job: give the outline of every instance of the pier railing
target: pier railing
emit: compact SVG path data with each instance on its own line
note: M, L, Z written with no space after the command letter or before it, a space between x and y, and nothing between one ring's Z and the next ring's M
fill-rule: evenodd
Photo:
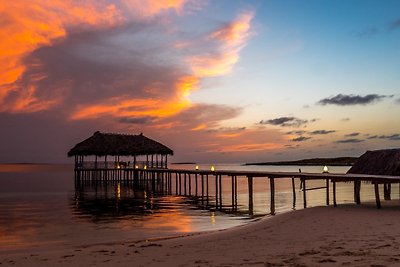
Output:
M190 195L193 193L209 196L209 188L213 187L215 203L216 208L222 207L222 176L231 178L232 208L237 204L237 177L244 177L248 179L249 211L252 212L253 202L253 179L267 178L269 180L270 196L270 213L275 215L275 199L276 195L275 182L276 179L292 179L292 184L293 202L296 203L295 179L300 180L304 208L307 208L307 191L320 189L326 191L326 204L330 206L330 193L332 193L333 205L337 206L336 195L336 182L345 182L354 183L354 202L361 205L360 194L362 181L374 184L375 197L377 208L381 208L379 192L379 185L384 184L384 196L385 200L391 198L391 185L395 183L400 183L400 176L367 175L357 174L304 173L290 172L241 171L223 170L210 171L208 170L196 170L153 168L138 168L134 167L114 168L96 168L75 168L75 183L79 184L86 181L106 182L111 181L125 182L129 183L146 185L150 184L152 188L157 188L171 194L173 191L178 195ZM307 188L307 180L325 180L325 186L311 188Z

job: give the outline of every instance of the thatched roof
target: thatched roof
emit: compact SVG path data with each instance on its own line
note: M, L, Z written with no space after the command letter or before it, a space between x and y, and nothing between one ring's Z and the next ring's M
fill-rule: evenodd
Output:
M361 156L347 173L360 174L383 175L396 175L400 176L400 149L386 149L383 150L368 151Z
M136 135L119 134L103 133L97 131L90 137L74 146L68 153L69 157L76 155L82 155L86 156L91 155L102 156L109 155L132 156L157 154L168 155L166 154L173 155L173 150L158 142L146 137L142 134Z

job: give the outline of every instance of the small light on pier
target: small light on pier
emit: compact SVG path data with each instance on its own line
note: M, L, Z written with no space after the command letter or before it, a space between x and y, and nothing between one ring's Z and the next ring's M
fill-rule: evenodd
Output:
M211 171L214 172L215 170L215 168L213 164L211 167Z
M137 165L135 165L135 169L138 169L140 167Z
M195 167L195 170L199 170L199 166L197 164Z
M329 173L328 167L325 165L323 168L323 173Z
M144 168L142 169L147 170L147 165L144 165Z

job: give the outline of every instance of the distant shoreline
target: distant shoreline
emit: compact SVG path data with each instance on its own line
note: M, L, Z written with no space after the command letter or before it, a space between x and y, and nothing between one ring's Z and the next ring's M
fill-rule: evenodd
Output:
M284 166L318 166L328 165L331 166L352 166L358 158L359 157L338 157L336 158L317 158L305 159L293 161L285 161L267 162L251 163L247 163L243 164L244 166L253 165L260 165L279 166L277 165Z

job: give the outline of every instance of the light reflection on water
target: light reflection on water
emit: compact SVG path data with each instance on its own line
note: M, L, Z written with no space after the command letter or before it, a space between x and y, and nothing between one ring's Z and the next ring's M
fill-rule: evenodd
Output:
M242 224L269 213L269 181L265 178L254 178L253 215L249 215L247 179L238 177L237 213L232 206L231 189L231 179L226 177L222 178L222 211L214 209L214 188L213 177L210 178L209 198L170 195L163 192L149 192L142 188L137 188L130 184L87 184L74 188L72 166L68 165L31 166L27 165L0 165L0 251L30 248L40 248L50 244L55 248L59 246L76 246L86 244L141 240L154 237L160 237L227 228ZM303 208L302 195L297 182L296 186L296 204L294 208L291 179L278 179L276 183L276 213ZM301 167L303 172L321 172L323 167L273 166L240 166L236 164L222 165L216 164L216 170L241 170L296 171ZM342 203L353 202L353 184L338 183L337 188L337 202ZM326 194L324 190L307 191L308 206L325 205ZM361 201L374 200L372 185L362 185ZM330 172L345 173L349 167L331 167ZM311 187L325 185L322 181L307 181L307 187ZM172 168L194 168L194 165L176 165ZM398 191L398 187L392 188L394 196ZM200 165L200 169L210 168L206 165Z

